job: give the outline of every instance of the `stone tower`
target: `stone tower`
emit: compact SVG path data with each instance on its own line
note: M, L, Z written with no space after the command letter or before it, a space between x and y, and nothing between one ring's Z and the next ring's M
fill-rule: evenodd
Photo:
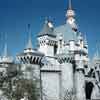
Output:
M96 48L97 50L93 58L93 67L94 71L95 79L94 85L91 97L91 99L100 99L100 59L99 48L98 47Z
M75 62L76 66L75 71L75 84L76 96L76 100L81 100L79 99L84 100L85 100L85 79L84 66L84 57L83 59L84 55L83 46L83 40L81 36L78 41L79 41L79 43L80 49L76 51L78 52L75 53Z
M3 52L1 56L0 57L0 73L4 74L5 78L6 76L8 71L13 71L14 67L13 68L14 64L14 61L13 57L9 55L8 51L8 47L6 41L5 42ZM12 70L9 70L10 69Z
M75 22L75 13L73 9L72 10L72 5L71 0L69 0L69 8L68 8L66 16L67 16L67 20L66 24L62 25L59 27L55 28L55 31L58 35L58 39L57 37L58 43L57 57L59 64L60 62L61 67L62 77L62 98L68 100L71 98L72 99L81 100L85 100L85 66L88 66L88 46L86 38L84 39L81 32L80 33Z
M6 89L4 90L8 89L9 85L7 81L6 80L6 79L11 78L15 76L16 76L16 68L16 64L14 64L14 60L13 57L8 54L8 50L7 43L5 43L2 55L0 57L0 86L1 84L2 88L0 88L0 99L3 99L8 100L7 97L5 97L3 89ZM9 89L12 91L13 88ZM13 81L8 81L11 82ZM15 73L13 73L14 71Z
M56 45L56 39L55 41L56 37L56 36L54 32L54 28L53 24L49 19L45 19L45 21L42 29L39 33L38 36L38 40L39 48L38 49L39 51L44 53L46 57L47 56L54 56L56 53L57 46Z
M23 73L23 78L28 79L30 79L34 81L35 82L37 82L37 90L38 88L40 92L39 96L39 99L42 98L41 95L41 72L40 74L41 64L42 64L41 61L44 55L45 54L41 53L35 49L33 49L31 36L31 32L30 34L29 32L29 37L28 42L26 46L26 47L23 52L17 55L17 58L18 60L21 64L21 70ZM30 32L30 30L28 31Z

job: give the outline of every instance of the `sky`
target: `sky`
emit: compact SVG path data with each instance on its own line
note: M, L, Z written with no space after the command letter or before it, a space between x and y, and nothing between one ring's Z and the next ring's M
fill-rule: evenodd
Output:
M24 47L25 48L28 37L27 26L29 24L31 25L32 39L32 41L35 48L37 44L36 37L38 33L39 33L43 26L44 21L46 17L50 17L48 18L53 21L55 27L65 23L66 22L66 18L65 16L68 6L68 0L0 0L0 53L2 54L4 44L5 40L8 44L9 52L10 55L15 55L23 51ZM76 15L76 21L79 29L82 33L87 35L88 44L89 46L89 56L92 58L96 50L96 46L97 42L99 46L100 42L100 0L72 0L72 6L75 11ZM6 35L6 40L5 38Z

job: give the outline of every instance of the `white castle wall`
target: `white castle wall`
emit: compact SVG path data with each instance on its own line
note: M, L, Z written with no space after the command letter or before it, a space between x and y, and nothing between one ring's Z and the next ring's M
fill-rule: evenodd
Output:
M46 45L42 46L40 46L39 51L45 54L45 56L54 56L54 46Z
M73 85L73 71L72 64L68 63L64 63L61 67L62 75L61 73L62 77L62 96L63 98L67 96L67 92L72 93Z
M81 71L77 71L79 72L76 72L75 77L76 81L75 79L76 83L75 81L76 90L76 94L77 100L85 100L85 79L83 73Z
M54 45L55 39L51 38L47 36L42 36L44 37L40 37L38 38L39 44L39 46L38 51L39 51L45 54L45 56L54 56ZM41 42L42 42L42 43L41 44Z
M40 80L40 68L39 67L41 66L37 65L27 64L22 64L21 67L21 69L23 73L25 78L30 79L36 79Z
M44 98L48 100L59 100L60 96L60 79L59 81L60 76L59 72L42 72L42 82L43 94Z
M93 89L92 96L91 94L91 99L96 100L96 99L99 100L100 98L100 91L97 85L95 83L95 85Z

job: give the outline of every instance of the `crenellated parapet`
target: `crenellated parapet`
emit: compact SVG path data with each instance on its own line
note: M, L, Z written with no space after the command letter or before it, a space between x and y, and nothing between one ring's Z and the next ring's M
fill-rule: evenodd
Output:
M51 38L47 36L42 36L44 37L39 37L38 40L40 46L46 46L44 45L53 46L57 44L57 41L56 40Z
M24 52L19 54L18 56L17 54L17 59L24 64L35 64L40 65L41 64L41 60L44 55L41 53L35 50L31 50L31 52L27 51L29 50L24 50Z
M26 47L23 52L18 54L16 57L19 62L25 64L33 64L40 65L41 64L41 60L44 55L44 54L35 49L33 49L32 40L30 31L30 27L27 28L29 28L28 32L29 30L29 34L28 41Z
M46 19L43 26L42 30L39 32L37 38L38 36L37 40L38 38L38 44L39 46L38 51L39 51L45 54L45 56L54 56L56 54L57 48L57 44L56 35L54 31L54 27L52 21L51 21L47 19Z
M57 59L60 64L65 63L72 63L73 61L73 55L69 54L59 54L58 56L57 54Z

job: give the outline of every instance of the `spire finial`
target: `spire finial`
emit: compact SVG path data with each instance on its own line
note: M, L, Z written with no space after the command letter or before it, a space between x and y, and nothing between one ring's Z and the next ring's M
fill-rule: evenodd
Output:
M73 30L77 31L77 27L75 17L75 13L73 9L72 8L72 0L69 0L69 5L67 6L69 6L66 14L67 20L66 22L73 28L71 29L75 29Z
M87 39L86 33L84 36L84 43L87 45L88 44Z
M69 9L72 9L72 0L69 0Z
M31 33L30 28L30 24L28 24L28 31L29 37L28 41L27 48L33 48L32 44Z
M9 56L8 55L7 43L5 43L4 47L4 51L3 56L5 57Z
M45 20L45 24L47 24L49 19L46 15Z
M5 37L4 41L5 39L4 47L4 51L3 56L6 57L8 56L8 52L7 41L7 34L5 32Z
M96 44L96 51L94 57L94 58L98 59L100 57L99 52L99 46L97 41Z
M3 50L4 48L2 58L0 61L0 63L13 63L13 57L8 55L8 51L7 42L7 34L4 34L4 46Z
M99 46L97 41L96 46L96 51L97 49L96 54L97 58L99 55Z

